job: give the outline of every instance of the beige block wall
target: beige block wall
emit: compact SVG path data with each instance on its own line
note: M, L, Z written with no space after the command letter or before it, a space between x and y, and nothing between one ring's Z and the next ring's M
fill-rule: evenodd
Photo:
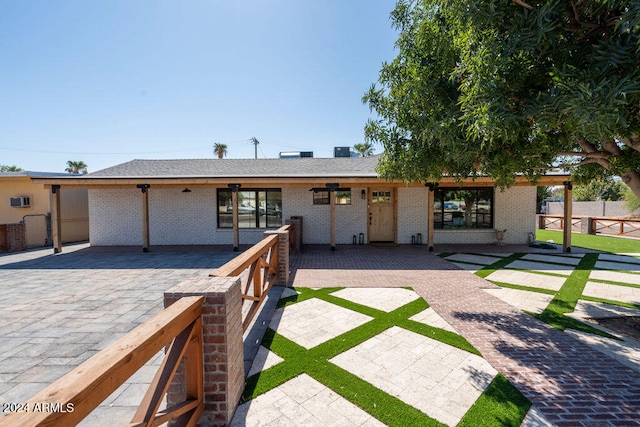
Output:
M31 180L28 176L20 176L12 177L0 176L0 224L19 223L25 215L46 214L50 212L49 191L41 185L33 184ZM30 197L30 207L26 208L11 208L9 198L24 196Z

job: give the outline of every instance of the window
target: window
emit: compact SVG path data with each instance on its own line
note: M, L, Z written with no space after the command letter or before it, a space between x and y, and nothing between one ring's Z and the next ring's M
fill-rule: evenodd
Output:
M391 203L391 192L389 191L372 191L371 196L371 201L373 204L378 203Z
M250 189L246 190L238 191L238 222L239 228L276 228L282 226L282 197L280 189L273 189L257 190ZM231 190L223 189L219 189L217 195L217 204L218 228L233 228L233 217L232 194Z
M458 229L481 228L493 228L493 188L481 188L453 189L439 188L435 190L434 211L434 225L436 229Z
M335 192L335 204L340 205L351 205L351 188L338 188ZM313 205L326 205L330 204L329 195L329 190L321 189L313 189Z

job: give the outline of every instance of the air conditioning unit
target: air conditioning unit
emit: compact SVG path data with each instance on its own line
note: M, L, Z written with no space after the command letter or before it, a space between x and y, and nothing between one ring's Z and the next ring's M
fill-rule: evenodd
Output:
M30 207L30 197L27 197L24 196L20 197L10 197L10 206L14 208L25 208Z

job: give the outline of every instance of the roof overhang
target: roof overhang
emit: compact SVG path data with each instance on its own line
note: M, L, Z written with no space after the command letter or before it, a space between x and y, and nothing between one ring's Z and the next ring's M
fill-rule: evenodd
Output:
M334 176L312 177L252 177L230 176L226 177L178 176L118 177L92 177L88 176L78 177L70 176L68 177L31 177L32 181L43 185L48 188L55 184L64 188L134 188L140 184L148 184L154 187L182 187L186 186L201 187L226 188L229 183L239 183L245 188L299 188L322 187L328 182L337 182L342 187L352 186L357 187L383 186L388 187L424 187L424 183L407 183L400 181L391 181L375 177ZM437 184L441 187L467 187L495 187L495 180L490 177L467 178L461 182L453 178L444 177ZM520 176L516 178L515 186L558 186L571 179L570 175L543 175L534 185L525 177Z

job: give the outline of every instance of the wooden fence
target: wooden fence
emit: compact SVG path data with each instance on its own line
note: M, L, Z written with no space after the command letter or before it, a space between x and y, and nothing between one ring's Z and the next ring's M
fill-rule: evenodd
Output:
M604 217L594 217L574 216L571 220L571 231L586 234L599 234L610 235L634 238L640 238L640 219L624 219ZM539 229L564 230L564 220L563 216L553 215L539 215Z

